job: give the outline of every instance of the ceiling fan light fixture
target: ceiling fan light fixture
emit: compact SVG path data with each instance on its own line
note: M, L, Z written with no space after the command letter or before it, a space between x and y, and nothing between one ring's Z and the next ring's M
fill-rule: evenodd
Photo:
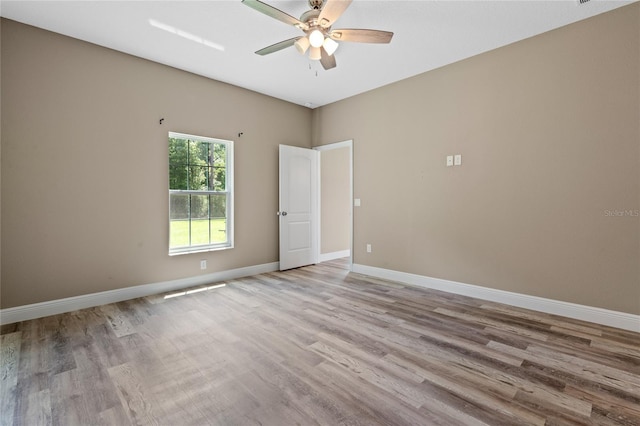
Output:
M321 58L321 48L319 47L311 46L309 50L309 59L314 60L320 60Z
M316 48L318 48L322 46L325 38L321 31L320 31L316 29L310 33L308 38L309 38L310 45Z
M308 49L310 45L309 39L305 36L298 39L294 44L295 48L297 49L300 54L304 55Z
M335 52L339 45L337 42L327 37L324 41L323 43L323 47L327 54L330 56Z

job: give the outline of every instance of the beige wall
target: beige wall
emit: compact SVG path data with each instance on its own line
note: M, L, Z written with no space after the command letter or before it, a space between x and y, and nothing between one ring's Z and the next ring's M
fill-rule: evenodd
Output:
M640 218L630 216L610 217L606 210L640 210L640 5L636 4L313 111L309 110L238 88L3 19L1 39L1 250L2 308L277 261L277 144L308 146L354 139L354 196L362 199L362 207L354 208L354 262L621 311L640 314ZM166 134L169 130L236 140L236 249L200 255L167 256ZM444 168L446 154L463 154L463 166ZM199 271L199 259L208 259L209 270ZM366 243L373 244L373 253L364 253Z
M311 111L306 108L8 20L2 20L2 267L2 308L185 277L278 261L277 182L278 143L310 147ZM167 134L171 131L235 140L235 249L194 255L168 256ZM208 259L208 270L199 269L200 259Z
M350 250L350 231L351 213L350 208L351 204L350 197L350 147L344 147L321 151L321 250L321 254Z
M607 210L640 210L640 3L629 6L318 109L314 111L314 145L349 139L354 139L354 197L362 199L362 206L354 209L354 263L362 264L631 313L640 315L640 217L607 217ZM463 166L445 168L445 155L463 154ZM373 253L364 252L367 242L373 245Z

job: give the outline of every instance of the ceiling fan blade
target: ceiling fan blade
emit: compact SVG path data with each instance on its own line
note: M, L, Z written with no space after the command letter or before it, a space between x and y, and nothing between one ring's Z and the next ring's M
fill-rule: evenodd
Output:
M298 19L280 10L258 0L242 0L242 3L264 14L287 24L292 25L304 30L308 30L308 25L304 23Z
M259 50L254 53L262 56L273 53L294 45L297 40L302 37L296 37L291 39L290 39L279 42Z
M325 70L328 70L336 67L336 62L335 55L328 55L323 48L322 50L321 48L321 58L320 60L321 64Z
M373 43L389 43L395 33L386 31L365 29L337 29L330 32L329 37L332 39L339 41Z
M342 14L349 6L353 0L325 0L325 3L321 10L320 14L318 17L318 22L323 28L327 28L337 21Z

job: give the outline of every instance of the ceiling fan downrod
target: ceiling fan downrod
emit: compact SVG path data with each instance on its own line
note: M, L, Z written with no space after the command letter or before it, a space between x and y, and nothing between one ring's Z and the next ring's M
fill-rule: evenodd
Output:
M309 6L313 9L317 10L321 9L324 2L324 0L308 0Z

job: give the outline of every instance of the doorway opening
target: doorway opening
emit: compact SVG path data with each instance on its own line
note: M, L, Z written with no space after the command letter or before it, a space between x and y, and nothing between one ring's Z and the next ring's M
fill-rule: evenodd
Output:
M353 140L339 142L312 148L320 152L319 169L319 189L318 193L319 215L318 243L319 262L336 261L343 258L346 262L337 262L345 265L350 271L353 263L352 253L353 239Z

